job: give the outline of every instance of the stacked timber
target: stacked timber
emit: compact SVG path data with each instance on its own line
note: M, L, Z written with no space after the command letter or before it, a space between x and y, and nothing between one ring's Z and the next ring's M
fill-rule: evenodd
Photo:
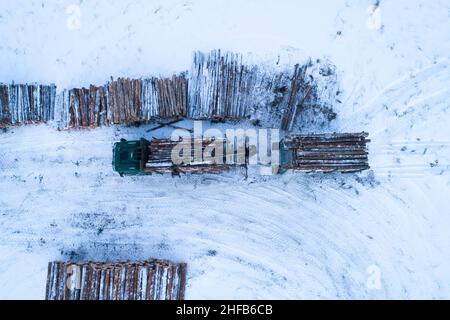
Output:
M105 86L96 86L92 85L88 88L77 88L66 90L62 93L58 102L61 106L61 113L60 128L85 128L116 124L131 124L164 118L176 118L185 117L187 113L187 106L188 82L184 75L175 75L171 78L132 79L122 78L108 82Z
M37 123L42 123L53 120L55 115L55 105L56 87L52 85L22 84L0 84L0 126L18 125L22 124Z
M137 79L129 79L119 78L118 80L109 82L106 86L108 94L107 109L107 120L108 124L128 124L137 122L142 119L142 114L141 110L142 106L142 98L141 94L142 90L142 81Z
M253 65L243 64L241 55L229 52L222 53L219 49L207 53L195 52L189 80L189 104L188 117L193 119L224 120L241 120L247 118L255 119L264 118L269 113L272 122L279 117L281 130L291 130L299 111L309 99L317 99L313 95L316 85L310 76L310 62L302 65L296 64L293 69L276 72L264 70ZM274 105L276 106L275 110L264 110Z
M130 124L141 120L141 80L119 78L118 80L109 82L106 86L96 86L92 85L88 88L74 88L63 92L61 97L62 109L62 119L61 127L78 128L94 127L112 124Z
M178 264L160 260L148 260L150 261L111 263L88 263L82 264L58 262L49 262L46 291L46 300L183 300L186 282L186 264Z
M62 127L76 128L96 127L107 123L108 119L107 108L107 88L103 87L99 87L91 85L89 88L76 88L64 91L59 101L62 105Z
M194 52L194 59L189 81L189 110L188 114L190 118L195 119L226 120L237 120L246 118L249 114L258 74L257 68L243 65L241 55L230 53L221 54L221 50L216 50L206 54L199 52Z
M175 118L186 117L188 108L187 104L188 88L188 81L183 74L181 75L175 75L170 78L156 78L144 79L142 82L142 99L143 103L142 110L142 114L143 120L148 120L166 118Z
M321 110L331 98L321 99L328 93L334 91L328 80L321 84L316 73L328 75L334 72L325 70L314 71L314 64L310 62L281 71L270 70L243 62L242 55L218 50L207 53L195 52L191 70L168 78L154 77L143 79L118 78L100 86L92 85L86 88L75 88L64 90L55 98L56 86L28 85L0 85L0 125L9 125L57 120L59 128L90 128L107 125L144 123L153 120L182 118L219 121L251 119L264 126L277 127L289 131L296 125L296 117L311 109ZM316 119L314 112L308 116Z
M368 134L364 132L360 133L321 134L311 135L293 135L284 139L284 149L291 152L292 160L291 164L285 166L285 169L293 169L294 171L313 172L338 172L343 173L358 172L364 170L369 169L368 158L367 143L371 141L367 138Z
M217 154L222 160L215 161L211 157L207 158L207 154L215 155L213 150L224 150L226 140L222 139L211 140L209 139L192 139L175 141L164 139L152 139L149 144L148 149L148 159L144 169L146 173L158 173L162 174L167 173L175 174L186 173L219 173L228 170L230 165L224 164L224 151L221 155ZM178 153L175 156L186 161L174 162L174 154L174 153ZM185 151L188 155L182 155ZM199 146L196 152L196 145ZM208 153L209 149L213 152Z

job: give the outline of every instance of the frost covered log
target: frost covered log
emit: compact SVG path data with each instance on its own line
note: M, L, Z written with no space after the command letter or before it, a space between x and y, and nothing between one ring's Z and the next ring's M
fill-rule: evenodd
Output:
M150 261L109 263L88 263L82 264L58 262L50 262L48 266L46 293L46 300L183 300L185 291L187 266L183 263L179 264L161 260L148 260Z
M22 84L0 84L0 126L18 125L22 124L47 122L53 120L55 115L55 103L56 87L52 85Z
M282 119L281 126L281 130L291 130L299 107L301 107L303 103L308 96L310 92L311 88L307 83L306 76L307 64L301 67L297 64L295 66L291 81L289 87L289 92L284 114Z
M363 171L370 168L368 162L368 158L367 143L371 141L367 138L368 134L364 132L360 133L352 133L304 135L292 135L284 139L284 148L291 151L291 164L287 165L284 169L293 169L294 171L313 172L338 172L342 173Z

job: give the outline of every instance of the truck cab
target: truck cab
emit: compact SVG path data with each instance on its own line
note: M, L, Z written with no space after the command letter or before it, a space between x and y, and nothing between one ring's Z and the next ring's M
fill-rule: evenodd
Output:
M143 174L144 169L147 158L148 148L149 142L145 139L141 138L140 140L130 141L123 139L119 142L115 143L113 149L113 160L112 164L115 171L119 173L121 176L126 175L136 175Z

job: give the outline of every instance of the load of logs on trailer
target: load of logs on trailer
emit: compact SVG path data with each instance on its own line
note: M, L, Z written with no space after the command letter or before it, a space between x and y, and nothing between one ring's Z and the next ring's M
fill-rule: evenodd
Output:
M184 300L187 266L183 263L176 263L160 260L150 260L148 261L108 263L88 263L80 264L76 263L50 262L48 266L48 271L46 291L46 300Z
M232 143L225 138L203 140L199 138L186 140L156 139L149 141L143 138L136 141L128 141L124 139L114 144L113 151L113 169L121 175L137 175L141 174L166 173L178 174L183 173L219 173L237 166L247 166L252 155L250 150L257 150L256 146L249 145L249 140L245 138L242 146ZM357 133L298 135L291 135L280 141L277 147L279 151L279 174L289 170L307 172L328 172L345 173L358 172L369 169L367 145L369 141L367 132Z
M296 64L293 68L280 71L265 69L256 65L244 63L242 55L218 50L207 53L195 52L191 69L168 78L158 77L139 79L120 78L99 86L91 85L87 88L75 88L63 90L56 95L56 86L25 85L0 85L0 121L4 126L54 120L59 129L76 128L90 128L107 125L144 123L150 121L162 119L192 119L220 121L249 119L254 120L270 119L272 126L287 130L292 130L297 115L304 105L320 105L320 96L326 96L327 85L319 85L309 73L310 62L302 65Z
M43 123L54 119L55 115L55 103L56 87L52 85L22 84L0 84L0 127L15 125L34 123Z
M198 139L194 139L193 144L181 141L173 141L170 139L152 139L148 144L146 150L148 153L146 157L147 160L143 169L145 173L170 173L174 174L185 173L218 173L226 171L230 166L230 164L225 164L223 160L218 163L213 161L212 156L207 158L205 155L219 149L220 143L223 151L226 140L222 139L218 139L213 141L208 139L202 140ZM189 154L181 158L179 163L173 163L172 158L172 151L176 151L178 147L180 151L185 150L190 150ZM198 152L198 160L195 156L195 147L196 141L201 147ZM208 153L208 147L212 151Z
M338 172L342 173L351 172L356 172L369 169L368 158L367 143L371 141L367 138L368 134L364 132L360 133L348 133L330 134L308 135L293 135L284 139L283 147L284 151L285 163L284 169L293 169L294 171L313 172Z

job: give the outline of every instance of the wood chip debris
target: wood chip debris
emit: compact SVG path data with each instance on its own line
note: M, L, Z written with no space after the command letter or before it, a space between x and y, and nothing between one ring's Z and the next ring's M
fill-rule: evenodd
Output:
M285 169L293 169L294 171L313 172L338 172L343 173L358 172L364 170L369 169L367 145L370 141L366 132L360 133L344 133L305 135L292 135L284 139L284 149L292 151L292 164L286 166Z
M149 261L106 263L81 263L49 262L46 291L46 300L183 300L185 295L187 265L183 263L174 263L163 260L147 260Z

